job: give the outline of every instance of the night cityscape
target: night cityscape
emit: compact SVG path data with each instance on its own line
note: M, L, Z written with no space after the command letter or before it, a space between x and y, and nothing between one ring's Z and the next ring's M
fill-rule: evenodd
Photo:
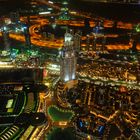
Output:
M0 0L0 140L140 140L140 0Z

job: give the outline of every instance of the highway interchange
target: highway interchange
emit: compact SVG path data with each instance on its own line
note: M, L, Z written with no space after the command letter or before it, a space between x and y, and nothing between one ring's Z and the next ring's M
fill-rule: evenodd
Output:
M42 47L60 49L63 47L63 37L50 39L51 38L44 38L42 34L40 32L41 27L51 25L51 22L49 21L50 17L54 16L52 17L58 16L59 12L58 13L54 13L49 15L39 16L41 15L30 16L30 22L31 24L29 28L30 33L31 37L31 41L32 45L40 47ZM105 77L101 76L93 75L93 77L90 77L88 71L84 68L85 71L78 71L79 76L79 80L86 82L88 87L90 87L91 86L87 84L91 82L91 81L95 81L95 85L101 84L104 83L113 87L115 86L113 85L121 86L121 85L130 87L136 90L138 89L139 91L139 83L135 82L135 80L129 81L126 80L122 81L115 80L112 78L111 80ZM47 115L47 107L53 104L57 104L53 98L55 94L59 94L54 92L55 86L57 86L57 84L58 76L57 78L53 74L49 77L54 77L53 83L52 81L52 83L48 80L49 81L45 81L45 83L50 82L49 84L53 84L52 85L51 89L46 93L48 94L40 93L39 96L40 100L39 101L38 112L43 112ZM80 14L79 13L74 11L70 11L69 13L70 15L75 17L75 19L73 20L60 20L56 18L55 23L52 24L69 26L71 26L77 28L82 28L85 26L83 17L90 17L90 15ZM45 134L43 133L48 133L51 128L54 124L52 123L50 118L48 116L48 121L46 125L47 126L40 127L36 127L31 137L34 140L38 140ZM92 113L95 117L104 119L108 122L114 121L115 120L116 122L117 127L121 130L120 125L117 121L121 121L116 117L118 117L120 113L119 109L113 112L109 117L104 116L102 110L99 114L91 109L90 112L90 116ZM128 44L114 44L106 45L107 50L126 50L130 48L132 48L132 46L131 42ZM18 41L25 42L25 36L21 32L19 33L10 33L10 38L11 38ZM133 26L131 23L124 23L120 20L117 25L117 29L121 29L132 30ZM132 120L135 120L135 114L137 117L137 113L135 113L133 118L126 110L123 115L128 117L128 121L124 116L126 122L134 128ZM38 2L46 5L59 11L61 9L57 5L49 3L44 0L42 0ZM103 18L104 22L103 26L106 28L112 28L114 23L112 20L104 19ZM90 100L91 98L89 93L91 89L86 88L86 95L84 95L85 100ZM30 135L33 129L32 127L29 127L26 132L25 134L24 132L23 139L25 135ZM106 34L106 37L117 38L118 34L114 33L114 34L110 33L112 34ZM95 19L91 17L90 23L90 27L94 27L95 25ZM22 23L26 22L26 17L21 17L20 20ZM60 106L64 103L57 99ZM76 16L80 16L80 20L76 20ZM86 40L86 36L82 36L82 40ZM80 45L84 47L87 45L84 43ZM65 87L63 90L63 85L61 90L59 91L65 91ZM65 127L66 126L60 125L61 128ZM97 106L97 111L99 107L99 103ZM139 44L138 49L140 49L140 45ZM90 137L87 134L86 137ZM50 73L52 72L52 70L51 68ZM113 110L112 108L109 110ZM100 66L100 61L99 64Z

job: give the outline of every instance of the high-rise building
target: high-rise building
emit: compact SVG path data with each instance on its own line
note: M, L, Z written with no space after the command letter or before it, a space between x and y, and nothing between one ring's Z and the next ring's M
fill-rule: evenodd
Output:
M29 31L29 25L27 23L24 28L25 42L26 46L29 48L31 48L31 39Z
M60 71L60 77L63 82L68 82L68 81L76 79L76 70L77 58L76 54L77 48L76 49L75 44L79 44L75 41L78 41L75 39L75 35L67 32L65 34L64 43L64 47L62 49L61 54L61 58L60 62L61 60L60 64L61 62L60 66L61 64Z
M101 50L99 51L104 51L106 47L105 46L106 42L106 38L104 34L104 30L103 21L98 21L93 29L93 31L88 35L87 36L86 41L86 45L88 49L88 51L92 51L90 50L94 51Z
M97 51L98 50L103 51L107 48L105 47L106 43L106 38L104 34L98 34L92 33L89 35L87 35L86 40L86 47L88 51Z
M18 12L11 12L10 14L10 18L12 23L18 23L20 20L20 16Z
M77 52L79 52L81 48L81 38L82 34L79 30L79 32L75 33L74 38L74 48L75 48Z
M9 51L10 47L9 34L9 32L7 26L5 26L7 25L3 26L2 35L4 46L4 50Z

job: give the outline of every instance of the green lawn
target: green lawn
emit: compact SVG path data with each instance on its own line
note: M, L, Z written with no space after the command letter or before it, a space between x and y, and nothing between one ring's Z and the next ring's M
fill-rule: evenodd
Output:
M64 110L60 108L58 108L58 107L53 105L53 106L48 107L48 113L52 120L53 121L55 122L60 121L71 121L72 117L74 116L74 112L69 110Z

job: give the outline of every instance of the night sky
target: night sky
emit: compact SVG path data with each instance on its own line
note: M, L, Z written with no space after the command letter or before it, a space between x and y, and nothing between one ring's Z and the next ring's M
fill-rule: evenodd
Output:
M13 11L17 11L19 9L24 9L28 8L30 4L29 5L30 1L31 0L0 0L0 14L3 15L1 14L6 14Z
M99 1L97 2L92 2L95 0L85 0L87 1L79 0L70 0L71 6L72 7L75 9L77 9L81 11L89 12L96 16L107 18L119 21L119 20L129 22L129 21L132 22L139 22L140 12L140 5L136 4L132 5L134 4L127 4L111 3L100 3Z
M103 1L102 0L98 0L98 2L94 2L94 3L91 1L95 1L93 0L86 0L84 3L83 0L69 0L70 2L70 8L76 10L91 12L93 15L103 17L112 19L116 20L129 21L137 22L139 21L140 13L140 5L136 5L120 4L113 4L103 3L99 3L99 1ZM4 15L10 13L8 12L16 11L19 9L31 9L30 0L0 0L0 15ZM89 1L91 2L87 2L88 1Z

